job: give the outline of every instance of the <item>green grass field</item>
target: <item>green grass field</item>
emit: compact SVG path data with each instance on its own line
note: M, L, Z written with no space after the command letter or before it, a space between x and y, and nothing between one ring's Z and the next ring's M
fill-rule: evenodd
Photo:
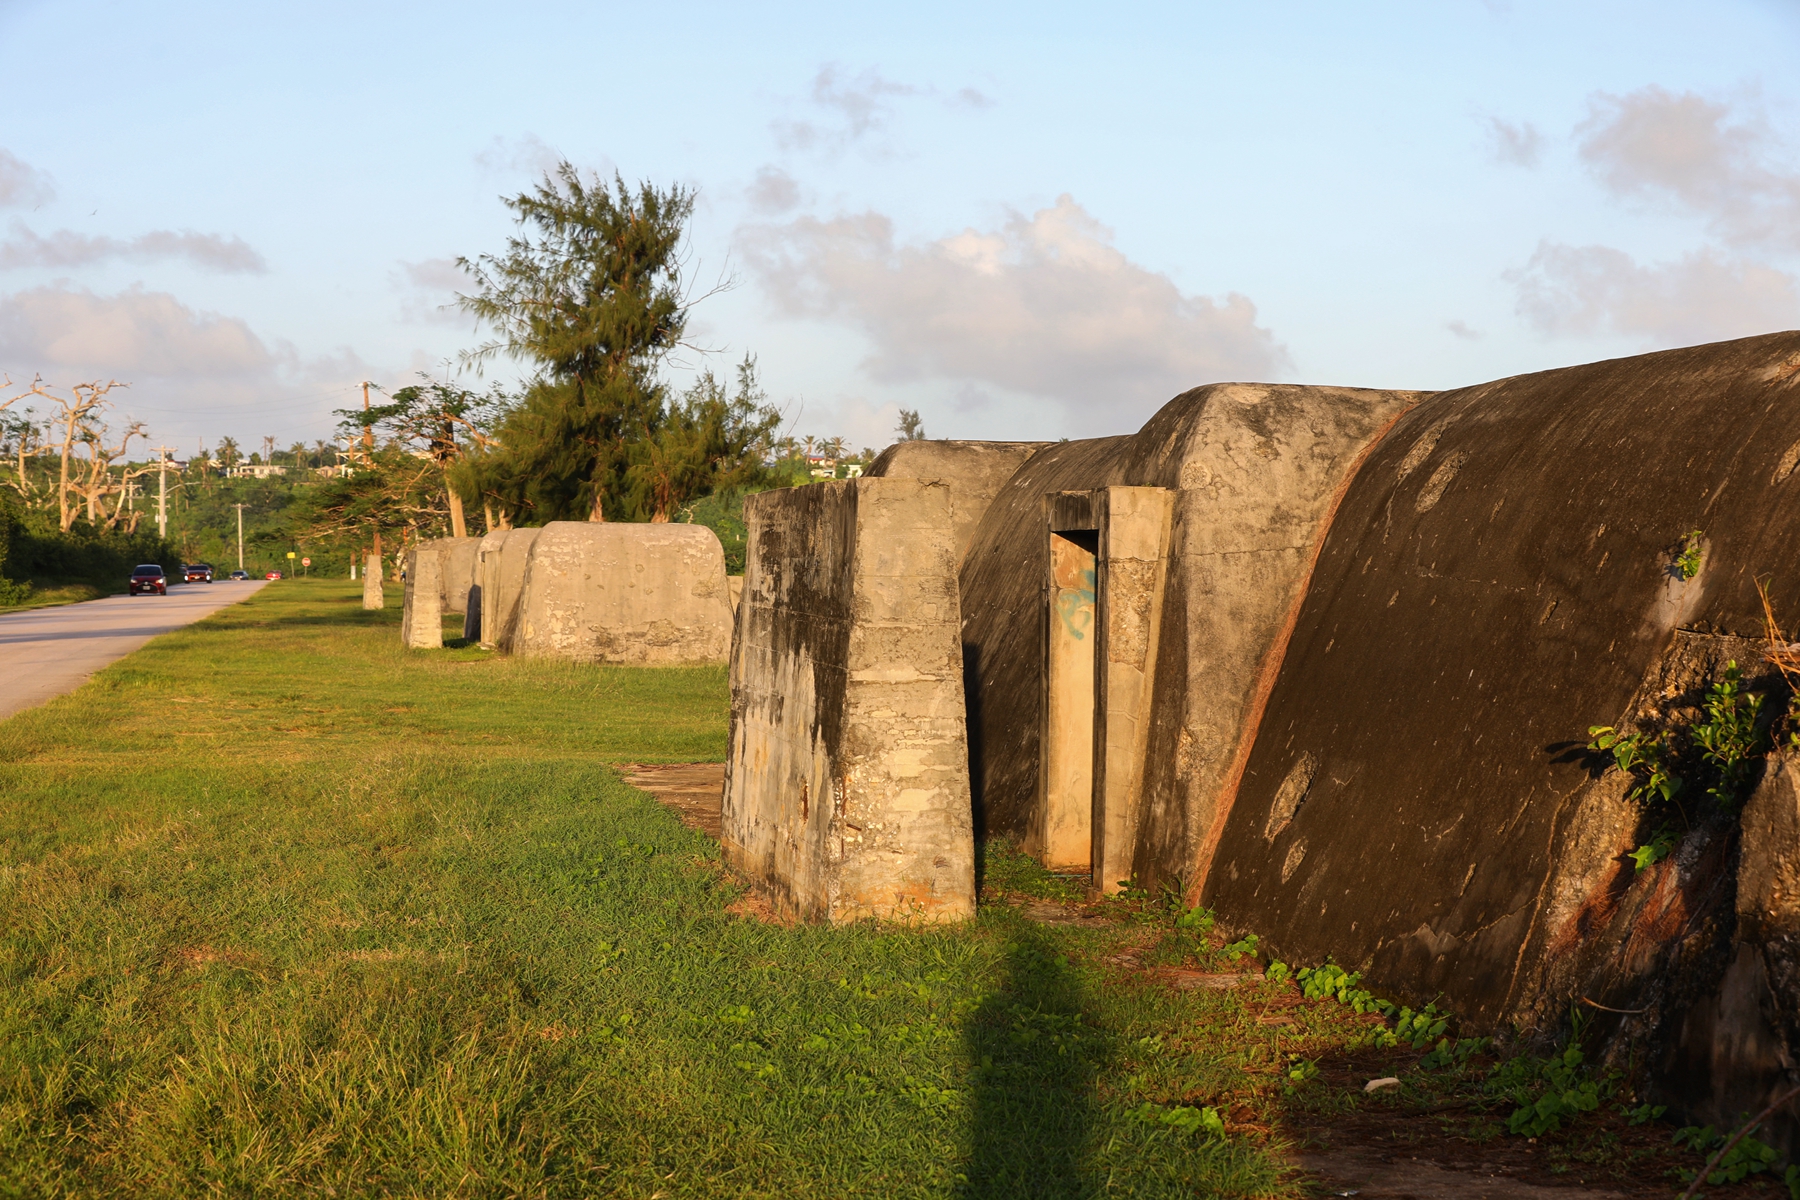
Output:
M607 669L511 660L470 648L410 653L399 648L396 610L364 614L351 584L284 582L129 657L74 694L0 724L0 1195L37 1196L888 1196L1293 1195L1271 1122L1298 1089L1324 1108L1351 1102L1288 1078L1298 1051L1351 1045L1370 1022L1330 1003L1294 1008L1272 1028L1254 1016L1280 985L1182 992L1117 966L1120 952L1189 964L1216 953L1159 916L1079 928L1032 923L1014 903L987 903L976 922L953 929L779 927L729 913L739 893L712 843L620 780L611 762L721 760L726 746L724 670ZM1059 886L996 847L986 863L990 898ZM1216 1104L1232 1125L1221 1134L1201 1112Z

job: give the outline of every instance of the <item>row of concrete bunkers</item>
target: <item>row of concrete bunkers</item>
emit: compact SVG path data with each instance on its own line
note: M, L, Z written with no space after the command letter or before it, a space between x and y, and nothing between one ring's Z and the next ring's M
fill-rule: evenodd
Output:
M973 913L977 839L1006 835L1054 869L1180 891L1291 964L1339 961L1397 1000L1440 1000L1469 1031L1545 1036L1579 1005L1607 1058L1640 1063L1694 1118L1727 1123L1778 1096L1800 1057L1800 761L1766 734L1791 697L1776 631L1800 629L1800 333L1785 333L1422 393L1303 386L1211 385L1175 397L1134 435L1058 443L905 442L888 449L864 478L751 496L746 574L731 647L732 716L722 830L727 857L778 906L811 919L957 920ZM1593 725L1649 735L1694 728L1734 662L1766 731L1734 798L1690 790L1659 813L1629 794L1643 782L1588 746ZM1642 866L1631 854L1661 833L1668 856ZM1772 1133L1798 1150L1793 1106Z
M407 552L402 633L406 645L416 648L442 647L444 615L464 615L464 637L486 648L524 656L581 662L647 665L723 664L731 641L733 581L726 577L722 546L711 530L694 525L557 522L541 527L498 530L481 538L448 538L425 542ZM381 607L379 564L372 556L365 574L365 607Z
M1058 871L1090 875L1095 889L1173 888L1291 964L1337 960L1395 999L1444 1003L1469 1031L1544 1037L1580 1005L1606 1058L1639 1063L1697 1120L1728 1122L1777 1096L1800 1061L1800 754L1766 735L1792 696L1778 630L1800 628L1800 333L1787 333L1528 375L1438 394L1230 383L1178 395L1134 435L1062 443L913 441L890 447L863 478L752 495L741 603L711 531L688 525L558 524L422 545L409 557L407 644L439 646L444 612L466 613L466 636L514 654L600 663L730 663L731 723L721 830L727 859L778 907L805 919L945 921L973 914L978 839L1004 835ZM1761 705L1764 737L1735 798L1691 793L1660 815L1631 794L1642 781L1588 746L1593 725L1650 735L1694 726L1714 688L1737 673ZM1791 1105L1772 1131L1793 1152L1800 1124ZM1667 856L1644 865L1632 852L1661 836Z

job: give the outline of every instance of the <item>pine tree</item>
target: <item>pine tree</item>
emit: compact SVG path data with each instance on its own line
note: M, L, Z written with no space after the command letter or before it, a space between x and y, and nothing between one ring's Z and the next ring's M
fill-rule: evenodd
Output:
M474 278L474 294L459 297L460 306L487 324L496 336L467 356L478 362L503 354L535 366L537 374L497 431L498 447L470 469L505 508L534 523L560 519L630 517L642 505L631 498L644 489L631 479L634 445L656 437L667 416L664 389L655 376L663 357L678 344L688 316L679 289L678 245L694 204L692 193L676 185L665 191L643 182L634 195L616 174L611 188L564 162L533 190L506 201L523 232L509 239L505 254L458 262Z

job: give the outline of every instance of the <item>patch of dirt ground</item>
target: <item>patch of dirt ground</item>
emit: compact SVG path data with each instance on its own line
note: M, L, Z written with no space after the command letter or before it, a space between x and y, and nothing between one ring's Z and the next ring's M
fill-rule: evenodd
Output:
M619 768L626 782L648 793L675 813L684 825L718 839L721 832L721 811L725 768L723 763L690 763L686 764L621 764Z

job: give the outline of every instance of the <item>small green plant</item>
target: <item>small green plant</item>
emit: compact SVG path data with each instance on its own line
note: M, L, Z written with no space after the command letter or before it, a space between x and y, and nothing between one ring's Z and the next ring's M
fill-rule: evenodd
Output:
M1288 1061L1290 1065L1286 1073L1290 1090L1317 1076L1319 1071L1316 1061L1297 1055L1290 1055Z
M1278 960L1274 960L1269 963L1265 969L1264 976L1270 982L1279 983L1286 980L1292 976L1292 970L1284 963Z
M1486 1089L1490 1094L1518 1105L1508 1118L1508 1132L1533 1138L1560 1129L1564 1122L1593 1111L1616 1096L1621 1075L1611 1070L1598 1074L1586 1063L1582 1045L1588 1022L1586 1014L1578 1008L1572 1008L1570 1040L1562 1051L1545 1059L1523 1054L1502 1062L1491 1071Z
M1673 565L1674 571L1684 581L1693 579L1699 572L1702 562L1704 531L1696 529L1691 531L1685 536L1682 548L1675 558Z
M1650 841L1636 848L1629 856L1636 865L1636 870L1641 871L1668 857L1677 843L1676 833L1671 827L1665 826L1658 829Z
M1783 1181L1789 1192L1791 1200L1800 1200L1800 1165L1790 1165L1786 1170Z
M1258 935L1252 933L1221 948L1220 952L1228 962L1236 962L1238 958L1248 955L1254 955L1259 939Z
M1335 963L1328 962L1318 967L1300 969L1293 975L1302 988L1302 994L1309 999L1330 998L1361 1013L1376 1011L1378 1002L1371 993L1356 986L1362 977L1359 972L1347 972Z
M1626 798L1648 803L1673 801L1683 786L1683 780L1673 771L1671 746L1667 735L1640 732L1625 734L1610 726L1591 726L1589 749L1612 754L1617 769L1638 779Z
M1439 1039L1435 1047L1421 1059L1419 1065L1421 1069L1434 1070L1449 1067L1464 1068L1473 1055L1487 1049L1491 1043L1491 1038L1478 1038L1452 1039L1445 1037Z
M1640 1126L1661 1118L1667 1111L1666 1106L1646 1103L1633 1108L1628 1108L1621 1106L1620 1110L1626 1117L1629 1125Z
M1177 928L1196 937L1202 937L1211 932L1215 924L1215 915L1212 910L1201 907L1196 907L1187 911L1177 918L1175 923Z
M1611 1077L1596 1078L1585 1064L1585 1055L1578 1045L1571 1044L1559 1054L1543 1060L1524 1054L1499 1064L1490 1076L1487 1091L1518 1106L1508 1119L1507 1128L1511 1134L1534 1137L1560 1129L1565 1121L1598 1109L1611 1091Z
M1734 660L1727 663L1724 678L1710 689L1704 705L1706 719L1693 725L1690 732L1704 759L1718 771L1720 781L1707 791L1726 807L1735 807L1748 777L1752 761L1761 749L1762 737L1758 724L1765 697L1761 693L1744 693L1739 665Z
M1416 1012L1409 1007L1397 1006L1356 985L1362 977L1360 973L1344 971L1341 966L1328 962L1317 968L1302 968L1293 974L1308 999L1330 998L1360 1013L1375 1013L1395 1021L1394 1029L1374 1031L1369 1043L1379 1046L1391 1046L1403 1042L1419 1050L1445 1034L1451 1018L1433 1002Z
M1223 1118L1214 1107L1173 1106L1165 1108L1150 1101L1146 1101L1129 1111L1132 1117L1147 1124L1164 1126L1188 1133L1202 1132L1211 1137L1223 1138L1226 1134Z
M1449 1025L1449 1014L1441 1011L1433 1001L1416 1013L1409 1008L1401 1008L1395 1019L1394 1033L1399 1040L1419 1049L1431 1044L1433 1040L1442 1038Z
M1750 1175L1772 1170L1781 1157L1779 1151L1746 1134L1723 1156L1706 1178L1708 1184L1714 1186L1739 1182ZM1704 1160L1727 1141L1727 1135L1710 1126L1686 1126L1672 1136L1676 1145L1686 1145L1701 1155ZM1692 1182L1700 1172L1696 1170L1683 1172L1684 1182ZM1791 1167L1787 1183L1792 1187L1794 1177Z

